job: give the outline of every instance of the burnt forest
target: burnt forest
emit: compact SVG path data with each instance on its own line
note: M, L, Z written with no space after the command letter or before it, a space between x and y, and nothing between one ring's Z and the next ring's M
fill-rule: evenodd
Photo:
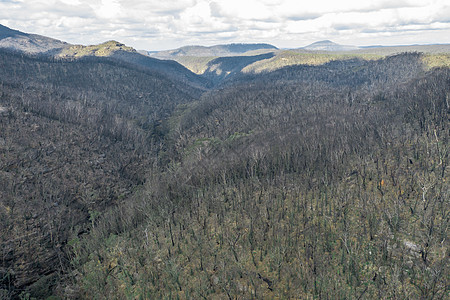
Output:
M50 48L35 52L11 47L0 47L0 299L449 299L449 169L450 55L403 49L399 52L343 54L285 51L266 44L250 45L254 55L240 55L232 51L246 52L245 43L218 49L226 54L210 60L194 54L173 59L152 57L113 41L92 48L59 44L49 38ZM2 25L0 36L11 32Z

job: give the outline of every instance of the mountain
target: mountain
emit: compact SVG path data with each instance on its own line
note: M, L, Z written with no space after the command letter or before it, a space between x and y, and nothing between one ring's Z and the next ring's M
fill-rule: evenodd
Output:
M210 85L208 80L193 73L178 63L172 60L161 60L143 55L133 48L116 41L110 41L96 45L85 46L81 45L74 45L66 48L57 54L57 57L77 59L85 57L106 57L120 61L124 63L132 65L136 67L154 72L158 72L169 78L171 78L177 82L198 87L205 88Z
M344 51L355 50L359 48L360 47L355 46L341 45L333 42L329 40L325 40L323 41L319 41L311 44L302 48L303 49L313 51Z
M20 31L14 30L0 24L0 47L34 54L40 54L44 53L49 54L55 54L66 48L71 45L59 40L39 35L33 34L24 33Z
M205 88L211 84L205 79L193 73L175 61L169 60L161 60L143 55L133 48L116 41L109 41L96 45L85 46L81 45L73 45L63 49L57 54L57 57L78 59L84 57L108 57L134 66L140 68L150 70L154 72L159 72L165 76L181 83L198 87Z
M96 45L91 45L87 46L81 45L72 45L58 40L43 36L25 33L0 25L0 48L9 49L16 51L61 59L78 59L88 57L106 57L117 60L130 65L153 72L158 72L162 75L186 86L191 85L196 88L205 88L211 85L207 79L200 77L174 61L161 60L153 58L140 54L134 49L116 41L109 41Z
M258 44L233 44L217 45L208 47L204 46L185 46L177 49L164 51L154 52L148 52L148 55L159 58L170 58L182 56L209 57L214 57L233 56L242 55L247 52L254 51L275 51L279 49L273 45L260 43ZM254 55L258 53L253 53Z

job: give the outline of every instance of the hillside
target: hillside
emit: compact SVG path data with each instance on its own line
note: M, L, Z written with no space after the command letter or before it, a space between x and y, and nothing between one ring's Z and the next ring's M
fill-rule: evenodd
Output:
M2 258L0 268L0 291L7 290L9 295L17 296L26 288L36 297L40 298L48 292L44 289L36 292L43 283L53 285L60 279L58 274L70 267L67 245L71 234L80 235L89 232L89 226L103 211L129 197L146 179L146 174L159 148L160 122L171 114L178 105L192 101L202 92L191 87L187 90L156 72L143 71L117 62L108 58L87 58L70 61L30 57L0 50L0 106L2 110L0 116L0 207Z
M223 82L225 79L232 78L239 75L243 69L252 64L258 61L268 59L275 55L272 53L263 54L252 56L244 56L222 57L215 58L210 60L206 63L205 68L201 73L202 77L209 79L215 86Z
M179 64L173 61L155 59L139 53L134 49L116 41L109 41L101 44L87 46L79 45L75 45L64 49L55 56L67 59L78 59L84 57L105 57L112 58L125 63L129 65L153 72L158 72L167 77L172 79L180 84L184 84L186 89L190 84L198 88L205 88L210 85L209 81L197 76Z
M33 54L42 53L53 54L57 53L66 48L70 46L70 45L64 42L58 40L43 36L34 34L29 34L14 30L0 24L0 48L5 48L13 50L22 51L28 53L35 53Z
M437 67L450 66L450 48L446 45L430 45L426 46L384 47L378 47L346 51L313 51L302 49L284 50L280 50L252 56L251 52L241 55L232 57L207 57L179 56L171 58L198 75L203 75L215 82L219 82L226 77L229 79L233 76L252 73L256 74L264 72L269 72L281 69L285 67L300 65L322 65L334 61L360 59L369 61L384 58L395 54L420 52L425 54L422 58L423 63L430 68Z
M223 88L206 93L199 101L181 106L164 124L167 130L163 140L167 147L158 168L153 168L142 195L133 198L101 217L89 236L79 239L73 247L79 271L78 284L82 298L108 297L248 298L394 298L416 298L444 297L448 280L448 242L446 238L448 200L448 104L450 74L448 69L436 69L425 73L419 54L404 54L369 62L356 59L331 62L320 66L293 66L268 73L228 82Z
M109 57L140 68L156 71L183 85L185 89L191 86L205 90L241 74L268 72L295 65L320 65L332 61L359 58L357 59L372 60L404 52L420 52L428 54L423 57L423 62L430 68L442 66L450 66L450 45L424 45L385 47L380 46L360 47L340 45L328 40L316 42L302 48L287 50L280 50L269 44L235 44L217 45L208 47L200 46L187 46L172 50L147 52L148 51L138 51L117 41L110 41L96 45L72 45L47 37L20 32L0 25L0 48L4 48L39 55L69 59L77 59L88 56L95 57Z
M148 70L152 72L157 72L168 78L172 79L175 83L183 85L183 88L187 89L192 86L197 90L200 89L204 91L213 85L209 79L199 76L175 61L171 60L162 60L146 56L135 52L123 51L114 51L109 57L144 70Z

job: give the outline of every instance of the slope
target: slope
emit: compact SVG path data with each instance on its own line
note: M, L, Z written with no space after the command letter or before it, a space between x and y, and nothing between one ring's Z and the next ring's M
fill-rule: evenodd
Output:
M425 71L419 54L403 54L375 61L349 60L332 62L318 66L293 66L269 73L229 82L220 89L205 94L199 102L181 106L167 123L166 150L158 168L153 168L147 182L145 196L131 199L135 208L114 209L105 214L90 235L79 239L73 250L77 263L79 295L85 298L108 296L139 298L153 297L206 298L329 298L420 298L445 297L448 284L448 240L446 236L448 205L448 102L450 75L448 68Z
M97 45L93 45L87 46L77 45L66 48L56 55L59 57L69 59L75 59L92 56L97 57L107 57L115 59L145 70L149 70L153 72L158 72L165 76L175 81L179 84L183 84L186 88L190 85L194 86L197 88L207 88L210 84L207 80L194 74L179 64L173 61L160 60L148 57L139 53L134 49L116 41L110 41Z
M51 289L70 265L66 250L70 233L81 235L86 233L99 214L107 208L124 201L145 181L147 171L158 151L161 133L160 124L178 105L192 101L202 92L190 86L186 91L159 73L134 67L110 58L88 57L71 61L41 57L32 57L0 49L0 228L0 241L3 255L0 261L0 290L2 299L30 293L33 297L46 298Z
M222 57L216 58L209 61L206 65L206 69L203 71L202 76L210 80L214 84L216 85L221 83L228 78L231 78L241 73L244 68L258 61L268 59L275 55L272 53L263 54L252 56L244 56Z
M9 28L0 24L0 47L18 51L22 51L28 53L46 53L52 55L70 46L70 45L62 41L39 35L25 33L15 30Z

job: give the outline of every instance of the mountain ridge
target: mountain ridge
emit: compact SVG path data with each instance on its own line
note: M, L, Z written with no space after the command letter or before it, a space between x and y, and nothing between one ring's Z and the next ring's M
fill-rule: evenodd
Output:
M213 57L222 56L234 56L241 55L245 53L250 51L267 50L271 50L275 51L279 49L271 44L263 43L233 43L229 44L224 44L209 46L193 45L189 46L185 46L178 48L170 50L156 51L158 52L150 51L148 53L149 56L167 58L181 56L193 56L202 57L215 56Z
M40 35L34 34L25 33L8 27L0 24L0 47L5 48L22 51L27 53L36 54L48 54L53 55L57 53L63 49L71 46L68 43L52 38Z
M121 51L136 52L135 48L129 47L124 44L114 40L110 40L96 45L91 45L87 46L81 45L73 45L69 47L63 49L58 55L60 57L73 57L94 56L110 56L113 52L117 51Z
M323 41L318 41L301 48L302 49L313 51L343 51L356 50L360 48L358 46L348 45L343 45L333 42L329 40L321 40Z

